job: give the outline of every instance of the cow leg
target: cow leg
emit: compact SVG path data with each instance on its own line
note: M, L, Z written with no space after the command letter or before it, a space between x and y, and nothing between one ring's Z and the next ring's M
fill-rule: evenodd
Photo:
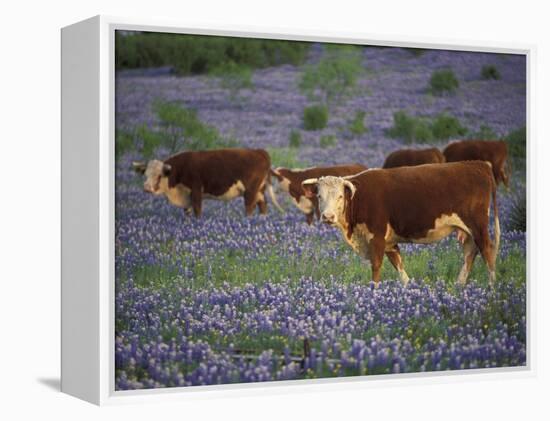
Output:
M483 226L474 233L474 239L477 246L487 266L489 274L489 282L490 286L493 286L496 279L496 274L495 270L496 262L496 250L491 242L488 230L488 224L484 224Z
M478 250L474 240L469 234L467 234L463 243L464 263L459 274L457 279L457 283L461 285L465 285L469 274L473 265L476 255L477 257Z
M392 250L386 250L385 253L391 263L398 272L402 283L405 286L409 283L409 278L404 268L398 245L395 245Z
M381 274L381 270L384 254L385 245L385 241L383 237L376 237L372 238L368 244L368 249L369 259L371 263L372 273L372 277L376 288L378 288L380 280Z
M244 197L245 207L246 216L251 216L253 213L254 209L256 205L257 195L257 190L252 191L247 189L244 193Z
M200 217L202 213L202 188L199 186L195 186L192 188L191 195L191 201L194 213L196 217Z
M263 192L258 192L257 195L257 205L260 213L263 214L267 214L267 204L265 200L265 196Z
M310 225L311 225L313 221L314 217L314 212L312 212L307 214L306 215L306 220L309 226Z

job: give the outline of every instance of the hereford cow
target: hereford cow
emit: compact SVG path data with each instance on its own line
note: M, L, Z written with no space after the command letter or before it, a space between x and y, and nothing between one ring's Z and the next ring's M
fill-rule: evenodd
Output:
M474 160L488 161L492 163L494 177L497 183L503 182L507 188L509 184L509 172L507 167L508 149L505 141L464 140L451 143L444 149L443 153L447 162L452 162Z
M155 195L165 195L169 202L188 211L192 208L196 217L201 215L203 198L223 200L228 201L240 196L244 196L246 215L252 215L256 204L262 214L268 213L264 193L267 187L274 205L282 210L277 202L271 185L270 172L270 158L267 152L261 149L221 149L206 151L190 151L177 154L164 161L156 160L150 160L147 164L134 161L133 166L136 171L145 175L144 190Z
M463 232L465 239L463 244L464 262L458 278L459 284L465 284L475 258L479 250L488 267L490 284L495 282L495 263L500 237L495 181L489 163L478 161L436 164L388 169L373 169L348 177L334 177L330 176L305 180L302 184L308 196L318 196L321 215L321 220L340 229L345 239L357 253L371 261L373 281L378 286L384 252L399 273L402 283L406 285L409 279L405 271L398 247L398 243L432 243L440 240L456 230ZM489 217L491 197L493 201L495 236L493 244L489 235Z
M439 149L435 148L430 148L428 149L423 149L419 150L413 149L403 149L392 152L387 157L382 168L392 168L406 166L414 166L433 163L433 164L444 163L446 159Z
M306 220L308 224L312 224L314 217L314 213L319 219L319 209L316 197L307 198L302 187L302 182L307 179L330 175L335 176L344 176L356 174L368 168L359 164L350 164L348 165L342 165L326 167L314 167L303 169L289 169L280 167L272 171L272 175L276 177L280 184L281 188L291 196L295 205L306 215Z

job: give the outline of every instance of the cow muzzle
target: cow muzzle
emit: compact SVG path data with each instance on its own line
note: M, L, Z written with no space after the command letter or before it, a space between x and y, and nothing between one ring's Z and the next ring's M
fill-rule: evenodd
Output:
M334 213L328 212L323 212L321 215L321 221L330 225L331 225L335 224L336 220L336 217Z

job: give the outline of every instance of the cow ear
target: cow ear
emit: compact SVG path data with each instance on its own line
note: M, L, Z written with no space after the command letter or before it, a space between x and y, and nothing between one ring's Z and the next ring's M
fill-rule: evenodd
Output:
M170 164L163 164L162 174L167 177L168 176L171 174L172 168Z
M303 181L302 184L302 188L304 192L306 197L311 198L316 197L318 192L318 180L319 179L316 178L312 179L308 179Z
M134 171L140 174L144 174L146 169L146 164L142 162L132 162L132 167Z
M344 180L344 187L346 195L347 197L348 195L350 199L352 199L356 191L356 187L352 182L348 180Z

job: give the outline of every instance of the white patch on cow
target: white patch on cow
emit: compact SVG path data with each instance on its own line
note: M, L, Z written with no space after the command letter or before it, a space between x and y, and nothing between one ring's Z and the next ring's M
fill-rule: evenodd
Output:
M287 193L289 192L290 180L287 178L283 177L283 178L279 183L280 188L285 192Z
M415 238L409 240L414 243L426 244L436 242L447 236L457 228L460 228L468 234L472 235L470 230L456 213L449 215L444 214L435 220L433 229L428 230L426 236L422 238Z
M398 270L401 282L402 282L403 286L405 286L409 283L410 279L403 267L400 267Z
M314 210L313 204L310 199L306 198L304 195L300 195L299 201L294 198L293 197L295 205L303 212L303 213L308 214L312 213Z
M163 192L170 203L176 206L184 208L189 208L191 205L190 195L191 191L189 188L181 184L179 184L172 188L168 188L168 177L162 177L160 184L160 188Z
M494 270L489 270L489 283L491 287L493 287L495 283L496 279L496 274Z
M368 248L368 244L374 236L368 229L365 223L355 225L351 238L347 236L348 228L347 224L342 224L341 222L335 223L340 229L345 240L351 247L355 252L366 259L369 259Z
M245 188L242 182L239 180L231 186L229 188L224 194L217 196L206 193L204 195L205 197L224 201L228 201L243 195Z

